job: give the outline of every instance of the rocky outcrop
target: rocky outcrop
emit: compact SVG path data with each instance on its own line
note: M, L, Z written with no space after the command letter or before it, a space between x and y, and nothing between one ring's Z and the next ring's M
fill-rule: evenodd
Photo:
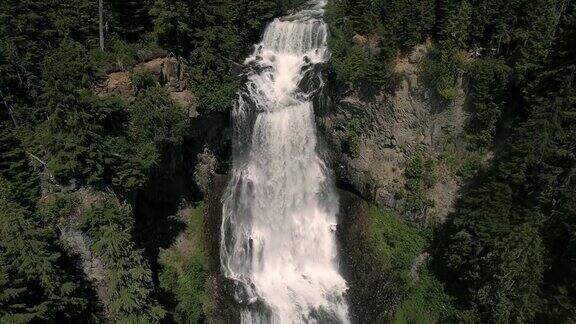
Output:
M83 187L75 192L75 196L78 202L78 204L71 215L64 217L58 221L58 226L60 239L64 242L70 253L76 256L75 260L78 268L95 289L97 295L99 300L104 303L107 301L106 297L109 274L103 263L92 251L90 239L79 227L83 219L83 214L95 204L102 202L108 199L106 194L91 188Z
M426 56L429 45L423 44L415 47L409 55L396 59L394 69L402 78L401 84L394 94L381 92L371 96L366 96L356 91L336 85L334 81L330 82L328 87L329 95L332 99L318 109L316 116L318 127L328 145L333 166L339 183L345 187L359 193L365 198L378 204L403 212L405 207L402 195L406 182L404 171L408 161L416 156L423 156L439 162L443 156L461 154L465 149L465 132L464 128L467 116L465 109L466 92L461 78L457 84L458 96L453 102L444 102L434 97L419 72L419 67ZM425 214L443 217L451 211L462 183L458 177L442 172L442 163L437 163L435 167L440 174L439 180L428 190L427 197L433 202ZM345 145L348 140L351 122L358 125L359 151L355 158L346 152Z
M98 94L103 96L110 95L116 95L124 98L128 100L132 100L136 94L136 89L131 82L131 74L145 71L150 72L157 82L166 88L170 96L176 103L189 110L189 116L192 118L198 117L198 113L196 109L198 105L198 99L187 87L184 76L185 70L185 65L178 61L175 57L166 56L160 57L152 57L148 60L144 60L134 65L130 69L110 72L100 86L95 89Z
M189 123L189 132L185 137L183 155L168 159L172 165L168 169L174 169L181 166L173 165L184 158L186 173L190 175L194 174L196 164L198 160L198 155L208 149L216 158L218 162L217 168L224 171L227 167L227 162L230 155L231 133L228 113L217 112L200 114L197 109L199 104L199 98L189 89L185 79L186 65L174 58L165 54L163 55L152 55L148 57L144 57L129 68L112 70L105 79L94 91L101 96L119 96L130 102L136 95L137 90L130 80L133 73L149 72L160 85L164 86L172 100L188 111Z

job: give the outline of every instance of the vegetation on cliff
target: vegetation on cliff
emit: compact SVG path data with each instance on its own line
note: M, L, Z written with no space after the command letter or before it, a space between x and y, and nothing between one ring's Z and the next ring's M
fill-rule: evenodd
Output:
M103 0L103 52L99 47L99 18L98 1L78 0L53 1L9 0L0 2L0 217L0 322L101 322L105 320L138 323L202 321L204 317L198 309L199 295L187 290L176 290L175 300L163 298L161 291L180 281L187 282L206 275L197 256L186 262L187 273L181 279L161 271L157 251L185 226L169 217L184 196L171 182L180 183L193 176L181 163L185 154L184 141L190 134L187 110L177 104L165 89L163 80L141 71L132 72L130 80L135 91L133 98L116 97L97 90L109 71L128 71L137 62L162 52L178 57L178 69L188 66L181 82L200 99L200 110L209 114L229 110L236 79L231 70L232 62L241 59L249 49L247 45L255 42L265 22L303 1L285 0L194 2L175 0L135 1ZM104 284L95 288L80 267L82 257L72 253L73 248L64 244L61 226L72 228L78 240L87 242L94 258L100 261L107 276ZM103 201L77 201L76 189L90 187L107 192ZM66 208L47 209L43 206L59 195L65 196ZM162 230L173 234L159 240ZM194 238L193 244L201 246L201 239Z
M576 5L568 1L547 0L531 1L486 1L444 0L433 3L428 10L436 14L430 26L423 28L421 22L406 21L403 25L404 30L416 32L414 40L431 37L433 49L420 68L435 95L445 103L455 98L458 78L463 77L467 80L469 118L467 127L469 151L476 152L494 149L495 157L489 167L482 169L480 164L466 172L472 180L471 187L466 189L446 223L431 229L430 244L426 249L431 255L429 273L435 281L443 282L452 310L441 322L570 322L576 320L573 264L574 260L573 228L575 217L574 202L576 195L574 176L576 165L575 133L576 89L574 84ZM358 71L358 53L342 51L339 47L358 48L360 39L368 42L361 48L364 61L379 60L391 72L390 58L379 56L369 44L369 40L378 38L389 27L375 19L378 26L368 23L357 10L370 17L383 17L397 12L380 6L375 1L334 1L332 5L331 22L337 31L332 40L337 47L333 67L340 80L353 84L358 80L350 77L349 70ZM406 190L416 199L425 184L422 159L418 156L406 164ZM386 1L388 8L402 4L408 6L410 1ZM437 322L438 318L425 316L414 320L420 322ZM430 300L445 300L445 294L438 291L437 297L429 296ZM402 49L402 43L397 43L393 48L392 56ZM338 34L341 28L350 28L345 38ZM406 314L405 306L398 306L396 314ZM425 223L415 225L424 228L431 226Z
M182 82L198 96L202 114L227 113L238 79L230 70L258 37L265 22L304 1L296 0L232 0L210 1L155 0L137 1L104 0L105 51L99 49L98 0L5 0L0 3L0 322L200 322L209 320L212 304L209 252L216 254L214 247L205 245L201 204L182 219L171 218L183 198L190 198L167 183L192 181L193 169L175 165L191 155L184 146L191 130L187 112L170 97L162 82L147 72L132 72L133 99L95 93L109 71L129 71L133 64L160 51L178 57L179 67L187 66ZM445 103L455 98L458 78L466 78L470 113L467 141L471 155L493 149L495 157L489 168L457 160L458 170L472 180L445 224L414 223L373 207L365 207L365 222L342 229L351 244L343 247L350 286L350 302L354 317L364 322L430 323L437 322L570 322L576 320L576 146L576 4L569 0L330 0L325 14L331 29L332 69L339 83L355 90L376 89L392 93L400 80L394 69L396 60L415 45L430 39L432 49L420 69L435 97ZM418 210L430 204L423 193L434 181L426 156L410 157L405 172L405 195L411 209ZM84 260L63 239L65 225L73 228L101 263L108 280L100 287L94 287L81 265ZM353 116L344 128L343 151L354 159L360 154L362 126ZM99 200L79 202L76 189L88 186L107 193ZM173 240L182 232L184 245L181 250ZM208 155L209 173L218 166ZM199 186L206 190L209 181L203 178Z
M196 323L205 320L213 305L211 293L208 289L208 263L204 230L205 226L203 220L205 207L201 204L186 211L186 218L187 228L176 247L161 251L160 260L162 268L160 276L161 287L167 299L171 299L174 306L173 320L180 323Z

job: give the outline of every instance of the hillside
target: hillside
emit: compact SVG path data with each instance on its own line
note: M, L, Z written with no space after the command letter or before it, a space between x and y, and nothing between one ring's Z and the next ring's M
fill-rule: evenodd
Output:
M333 209L338 223L324 229L336 238L335 266L346 282L346 316L332 318L319 307L310 316L322 323L337 323L342 317L354 323L568 323L576 321L576 111L576 3L571 0L330 0L320 10L303 0L253 0L185 1L179 0L99 1L77 0L3 0L0 7L0 323L223 323L250 322L246 309L267 315L265 322L275 322L265 298L251 296L252 288L222 265L231 224L227 209L235 196L256 197L261 183L247 176L259 170L240 171L245 160L260 165L276 163L287 168L309 165L322 171L299 174L269 173L272 185L261 190L271 198L240 206L235 210L249 214L267 204L270 210L314 198L322 212ZM298 71L279 70L298 74L299 81L269 78L264 81L283 85L270 92L285 91L312 107L311 129L291 130L287 121L267 132L260 129L263 116L272 116L253 76L267 76L281 59L292 65L295 48L283 48L272 55L260 42L270 21L285 16L276 32L292 32L306 28L325 39L330 55L319 61L319 50L298 54ZM291 159L254 158L254 146L273 130L303 136L302 143L270 149L283 157L291 149ZM315 187L294 193L285 183L300 180ZM251 257L260 236L247 237L246 252ZM298 227L318 232L316 220ZM238 110L244 104L255 109L239 117ZM300 157L312 143L315 156ZM330 32L323 35L314 24L325 24ZM316 236L309 249L324 247ZM296 278L314 287L312 276ZM322 42L311 38L303 41L322 48ZM337 294L326 299L343 306ZM293 102L278 101L286 107L300 107ZM294 194L281 201L279 194ZM285 90L295 82L296 91Z

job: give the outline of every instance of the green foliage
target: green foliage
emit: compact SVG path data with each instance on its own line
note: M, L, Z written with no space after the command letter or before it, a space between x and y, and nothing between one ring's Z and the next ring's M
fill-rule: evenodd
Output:
M470 27L470 17L473 11L473 8L467 0L463 0L461 1L446 1L444 7L442 8L445 13L445 17L440 24L439 41L442 52L441 61L448 61L452 55L461 49L466 49L469 36L468 31Z
M158 43L190 64L189 84L200 97L203 110L224 111L230 106L236 82L229 69L230 62L245 56L247 48L259 35L264 23L290 6L303 2L299 0L279 1L274 0L198 2L180 1L104 1L106 50L98 50L98 1L84 0L45 1L27 0L7 0L0 3L0 137L0 322L80 322L99 321L90 316L95 312L85 299L90 293L83 284L57 238L54 225L77 211L77 201L67 195L48 195L39 203L39 179L35 166L42 169L47 191L73 180L78 184L112 189L122 197L134 198L138 190L149 183L150 174L180 152L188 121L186 112L172 102L168 95L149 74L137 73L130 79L138 90L135 99L128 102L112 97L99 97L93 93L110 69L128 70L134 63L159 49ZM132 218L129 211L115 203L106 202L93 207L85 216L84 228L92 242L92 249L107 269L110 281L103 298L111 322L151 323L163 321L166 313L154 299L150 268L134 242ZM199 277L189 276L181 280L178 294L183 301L177 312L179 318L200 318L199 300L206 274L203 259L197 258L186 266ZM199 293L184 289L188 283Z
M56 223L63 217L68 217L73 214L78 205L77 197L72 194L60 193L58 194L53 194L46 197L39 203L36 212L36 220L41 223L52 224Z
M132 239L133 221L128 208L106 200L104 203L94 206L86 213L82 228L93 240L92 247L109 272L109 285L106 300L108 310L112 320L127 323L159 323L166 315L166 311L158 304L153 295L151 271L140 250L135 247Z
M138 95L135 100L130 106L130 136L136 140L154 143L160 149L169 146L177 146L181 143L187 127L187 120L186 111L174 103L163 88L155 87Z
M33 206L39 195L39 180L35 171L22 147L22 143L18 139L15 133L17 131L9 121L1 121L2 117L0 113L0 176L10 183L12 187L20 189L15 192L17 197L16 200L24 206Z
M355 305L376 322L394 319L398 322L528 322L559 323L576 321L576 197L575 190L576 96L574 87L576 20L574 3L558 0L441 0L330 0L326 13L331 32L332 65L339 81L362 89L374 86L391 90L399 81L391 68L398 53L409 49L434 30L434 46L421 68L436 93L443 101L453 100L458 93L455 80L462 72L470 82L471 117L468 129L477 148L490 145L506 111L512 116L509 139L501 142L494 164L464 195L445 228L431 259L440 262L438 271L421 267L416 281L409 272L415 258L428 246L423 234L388 214L372 208L366 226L357 235L366 241L357 246L355 287L362 305ZM238 80L230 74L230 63L243 57L266 21L302 1L186 1L180 0L106 1L106 52L97 49L97 0L38 1L34 0L7 0L0 2L0 298L0 322L83 322L93 320L90 302L61 245L54 224L77 209L77 202L67 195L51 195L38 204L39 182L36 167L46 161L46 178L110 187L127 198L147 184L155 168L160 168L182 144L187 117L148 74L136 74L131 79L138 89L137 99L128 103L115 98L100 98L90 92L109 68L127 69L137 60L161 46L189 65L187 80L207 113L228 110ZM111 322L161 322L167 313L156 301L151 284L151 270L133 240L133 219L128 209L108 201L88 211L83 228L92 240L94 251L109 271L110 281L105 300ZM160 287L175 294L176 305L169 305L173 321L201 322L211 309L199 207L191 217L186 235L193 248L184 252L172 249L161 252ZM420 157L409 161L406 170L406 198L416 210L427 207L425 192L436 179L428 160ZM445 158L457 174L469 179L482 165L482 156L472 152L467 156ZM359 153L360 124L353 119L345 130L346 152L356 158ZM445 284L455 299L452 310L435 275L446 274Z
M417 1L409 0L379 1L361 0L355 1L342 0L329 2L326 15L331 31L329 43L333 55L331 61L339 81L359 85L374 85L387 89L393 89L399 81L397 76L392 72L392 62L398 51L407 49L421 41L434 24L434 1ZM353 44L352 40L355 35L365 37L366 44Z
M443 284L426 268L424 267L419 270L417 281L411 284L409 292L396 312L392 323L397 324L420 323L439 323L450 317L454 311L451 304L453 300L445 293Z
M474 137L474 142L481 147L489 145L496 130L497 124L501 119L502 114L501 110L504 105L504 97L506 93L507 80L512 70L501 60L487 59L481 59L474 62L469 72L471 87L469 94L471 99L473 114L469 122L469 131Z
M345 151L351 158L356 158L360 157L360 139L359 135L361 130L360 126L360 122L357 118L353 118L348 125L346 132Z
M407 179L417 180L421 179L423 174L424 164L422 157L418 156L416 156L416 157L410 160L407 165L405 169L405 175Z
M362 83L369 84L374 84L389 88L396 84L397 78L390 72L389 63L373 57L360 46L356 45L349 45L343 42L333 42L332 50L334 50L332 60L332 65L340 81L347 81L356 84Z
M185 111L173 103L166 91L159 87L150 87L152 80L148 74L143 74L133 78L140 88L138 95L126 110L124 102L115 97L101 98L84 91L68 95L67 100L56 103L51 118L42 125L40 137L45 153L46 167L58 179L64 181L75 179L88 184L99 185L110 183L122 193L129 192L141 187L147 180L151 170L160 163L162 154L165 150L179 147L187 128L187 117Z
M407 279L411 264L416 257L424 250L426 242L424 238L415 230L410 227L395 216L373 207L372 207L368 214L369 227L368 228L368 238L370 246L374 248L374 252L380 256L377 258L398 272Z
M46 152L46 167L53 175L62 180L78 179L93 185L103 180L105 169L105 157L110 153L105 146L105 140L108 135L121 131L122 124L125 119L125 112L122 102L114 98L98 98L94 94L84 91L77 94L71 95L67 101L61 101L52 108L53 112L50 119L42 125L40 139Z
M452 283L454 288L468 293L467 302L480 321L494 322L524 322L532 320L541 302L538 291L544 269L543 258L543 246L535 227L540 221L541 216L528 210L516 210L511 208L512 192L507 185L496 183L490 183L485 187L474 192L475 197L468 197L460 211L450 222L450 244L447 248L446 266L459 276L457 283ZM490 197L490 201L485 201L486 197Z
M149 14L152 1L118 0L110 0L105 2L106 8L112 31L129 41L136 41L145 31L149 30L152 24L152 20Z
M106 146L109 152L114 152L108 157L107 164L109 165L111 174L111 182L113 186L123 193L127 193L134 192L145 185L149 178L151 172L154 168L159 166L161 160L160 153L154 143L145 141L140 142L136 139L131 139L124 137L113 137L108 140Z
M127 71L142 58L149 54L157 53L161 50L152 34L146 34L141 36L140 42L134 43L129 43L117 36L113 36L107 40L106 47L106 51L101 51L98 49L92 49L89 54L94 63L102 74L112 68Z
M213 111L218 112L226 111L231 105L234 92L236 88L236 83L231 81L232 82L219 82L216 80L211 80L197 86L197 89L203 94L200 99L202 107L208 107L209 111Z
M82 297L77 283L73 281L71 274L67 273L55 231L49 226L43 226L32 221L34 217L17 203L11 201L16 195L11 192L11 187L7 181L0 177L0 322L19 322L23 323L43 321L60 322L68 322L81 319L87 307L88 301Z
M420 63L419 70L426 82L439 98L445 101L450 101L455 99L457 95L457 91L455 88L455 75L457 72L457 68L450 56L446 58L446 62L440 59L447 56L442 53L434 46L430 51L430 52L427 58Z
M225 0L212 3L204 1L200 1L193 4L183 0L156 0L152 12L154 19L154 28L160 45L174 53L179 57L188 60L190 68L188 78L195 91L200 97L201 105L200 109L208 111L225 111L231 106L236 79L230 72L230 63L243 57L247 49L246 44L252 44L259 35L264 23L280 13L281 8L289 3L284 1L264 0L253 1L243 0L237 1ZM299 3L299 1L288 1L292 4Z
M435 184L436 180L434 172L433 159L424 159L422 156L418 155L408 161L405 170L406 183L405 187L406 191L406 210L410 213L420 214L425 211L426 208L432 206L433 201L427 198L426 191Z
M91 61L87 49L81 44L67 38L61 42L59 47L47 53L42 66L42 74L43 96L47 106L50 107L57 106L64 96L70 96L79 89L88 87L92 85L96 78L96 69Z
M445 87L440 87L437 89L438 93L442 99L446 101L450 101L454 100L457 96L457 91L454 87L448 86L443 86Z
M157 82L154 76L150 71L146 70L141 70L133 72L130 76L130 81L133 86L137 89L137 91L141 90L145 90L154 86L158 83Z
M359 322L381 322L390 321L396 323L432 323L445 318L451 312L450 299L445 293L442 285L427 268L426 259L424 252L427 247L427 241L423 234L389 212L384 211L375 207L370 207L366 212L366 222L360 231L352 233L360 243L354 253L358 253L358 264L356 270L361 270L360 274L350 282L354 289L355 294L360 291L359 295L351 296L355 299L358 298L361 304L356 307Z
M161 288L168 292L173 293L177 302L173 310L173 317L176 322L185 323L197 323L202 321L209 310L210 304L209 297L207 294L208 269L204 234L203 216L204 206L201 204L191 210L187 220L187 228L185 234L185 245L183 249L172 248L161 251L160 257L160 261L162 268L160 276Z
M430 85L443 100L448 101L454 100L458 94L455 88L456 76L462 69L457 58L459 51L467 49L468 31L470 24L470 16L472 12L472 8L468 1L464 0L462 1L446 1L442 8L445 16L440 22L438 46L436 46L430 51L429 58L421 68L422 72Z
M458 298L458 316L455 320L481 322L570 322L574 320L574 273L569 269L573 264L573 234L575 215L573 205L575 195L573 174L576 169L575 148L573 144L576 139L574 120L570 117L576 106L576 89L573 83L573 72L576 65L573 45L576 40L574 6L571 6L553 48L554 53L545 63L546 67L539 70L537 78L525 86L526 97L522 122L514 127L513 133L506 142L504 153L496 161L492 168L461 201L458 209L446 226L440 252L445 268L439 271L446 273L451 293ZM502 74L498 68L494 74L492 64L487 70L488 79Z

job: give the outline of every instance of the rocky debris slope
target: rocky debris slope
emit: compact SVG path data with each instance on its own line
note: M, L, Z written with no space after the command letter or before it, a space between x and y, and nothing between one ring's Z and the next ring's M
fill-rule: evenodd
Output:
M435 215L444 218L452 209L462 184L461 178L442 168L448 168L443 161L448 157L457 157L465 154L465 124L467 117L465 109L466 93L461 77L456 87L458 93L457 98L451 102L443 102L432 95L419 71L419 66L424 62L430 44L423 44L415 47L408 56L396 59L394 70L402 76L401 84L394 94L381 92L368 98L357 91L338 87L333 81L328 87L328 95L332 100L321 106L316 113L318 127L328 145L336 176L341 186L351 189L365 198L382 206L393 208L404 214L419 214L411 216L424 216ZM406 200L406 184L405 169L409 162L417 156L434 162L435 181L427 191L425 199L429 201L425 210L409 211ZM351 153L349 147L354 139L357 152Z

